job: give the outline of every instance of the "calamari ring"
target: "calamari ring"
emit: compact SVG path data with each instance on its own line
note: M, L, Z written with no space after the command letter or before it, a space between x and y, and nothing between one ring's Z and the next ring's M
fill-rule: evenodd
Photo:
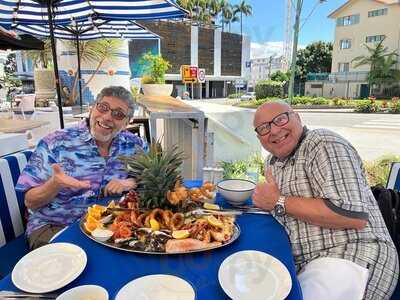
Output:
M151 224L150 223L151 217L149 213L145 218L144 223L144 227L151 228Z
M140 227L144 227L144 223L145 219L148 215L150 213L146 212L141 214L137 217L137 219L136 224Z
M207 182L204 183L202 187L207 190L210 191L214 191L215 189L215 185L212 183L207 181Z
M202 195L209 199L212 199L213 197L213 195L209 193L209 191L203 187L199 190L201 190Z
M173 230L179 230L184 224L184 215L181 213L175 213L172 218L171 221L171 226Z
M159 208L157 208L152 210L149 216L152 219L154 219L160 223L162 223L164 218L163 217L163 210Z
M163 224L165 227L170 229L170 225L172 217L173 217L173 215L172 211L168 210L164 210L163 213Z

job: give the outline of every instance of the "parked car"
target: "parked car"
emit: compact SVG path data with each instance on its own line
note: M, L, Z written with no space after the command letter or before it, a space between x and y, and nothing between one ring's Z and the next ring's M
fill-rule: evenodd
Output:
M255 100L256 98L255 92L248 92L240 97L241 101L246 101Z

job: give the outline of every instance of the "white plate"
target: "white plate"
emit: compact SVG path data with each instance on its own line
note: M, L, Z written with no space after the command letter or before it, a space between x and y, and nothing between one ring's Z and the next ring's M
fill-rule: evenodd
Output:
M45 293L56 290L66 285L71 282L81 274L85 267L87 262L87 257L83 249L73 244L67 243L52 243L36 249L23 257L15 266L12 272L12 281L17 288L30 293Z
M257 299L270 300L281 300L287 297L291 289L292 283L290 275L286 267L278 260L272 256L263 252L249 250L235 253L226 258L222 263L219 269L218 278L221 286L228 296L235 300Z
M138 278L126 284L118 293L115 300L133 300L132 296L135 295L134 300L141 300L195 300L195 293L191 285L187 281L175 276L158 274L156 275L151 275Z
M80 300L87 299L104 300L108 300L109 298L108 292L102 287L97 285L81 285L68 290L63 293L56 298L56 300Z

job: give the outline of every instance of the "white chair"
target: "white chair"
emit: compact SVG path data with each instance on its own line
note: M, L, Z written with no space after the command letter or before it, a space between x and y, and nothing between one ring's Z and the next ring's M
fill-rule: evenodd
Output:
M24 120L28 114L31 117L34 112L35 108L35 94L24 94L22 95L16 95L14 99L15 104L13 106L13 110L15 114L22 114Z
M387 183L386 188L395 190L400 191L400 176L399 172L400 168L400 162L393 162L391 166L391 167Z

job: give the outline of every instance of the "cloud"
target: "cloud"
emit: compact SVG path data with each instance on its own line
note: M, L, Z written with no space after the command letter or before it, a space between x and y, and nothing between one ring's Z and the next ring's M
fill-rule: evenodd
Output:
M265 58L271 56L279 56L283 55L284 42L282 41L277 41L273 42L265 42L261 43L251 42L251 48L250 55L251 59L260 58ZM297 47L300 49L305 47L301 45L300 45Z

